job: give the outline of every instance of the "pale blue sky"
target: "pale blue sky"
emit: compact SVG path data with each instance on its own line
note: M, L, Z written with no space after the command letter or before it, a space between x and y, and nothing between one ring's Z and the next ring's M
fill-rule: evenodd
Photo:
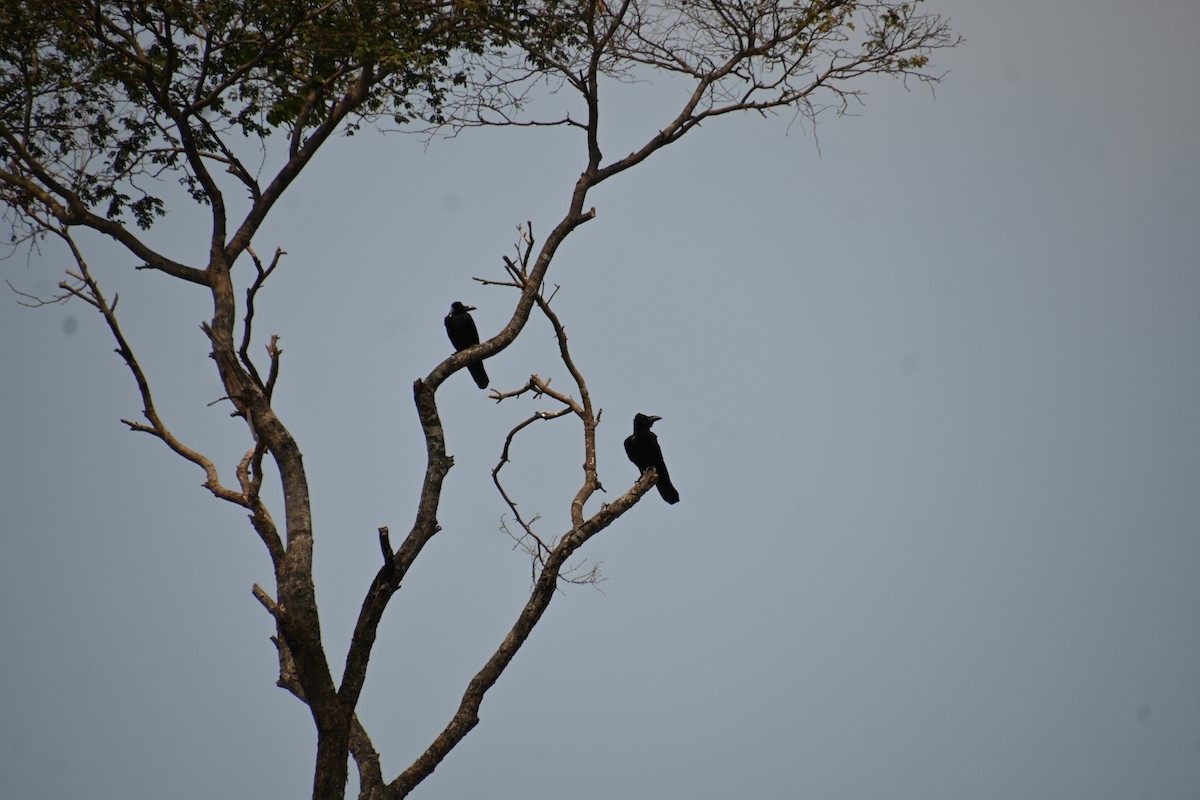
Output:
M984 4L930 0L968 40L937 60L952 71L935 93L878 80L858 116L822 121L818 141L785 117L716 120L594 194L598 216L569 239L550 273L576 358L603 413L599 474L614 495L637 477L620 449L634 411L652 413L682 502L670 508L653 495L587 547L609 578L603 592L568 587L483 705L482 723L419 790L419 798L696 798L1190 800L1200 797L1200 335L1200 156L1200 6L1190 0ZM296 797L309 795L314 736L307 710L278 688L270 622L249 591L271 581L270 564L241 513L208 497L198 470L117 421L140 413L134 387L98 317L82 304L31 311L0 302L4 418L0 453L0 798ZM302 446L313 487L318 591L331 658L339 666L363 590L377 566L376 528L408 529L424 461L410 385L449 352L440 320L455 298L474 304L481 333L493 334L509 316L509 290L478 287L471 276L497 277L523 220L543 235L561 215L585 151L573 131L475 131L425 148L414 138L361 135L334 142L281 203L255 247L290 252L264 298L256 330L284 337L278 409ZM468 680L510 627L528 588L528 562L497 529L504 509L489 478L507 430L539 404L487 402L462 373L439 394L454 469L447 480L442 527L386 615L360 712L394 777L447 721ZM141 271L107 248L92 258L177 434L231 467L243 448L242 429L211 401L222 395L199 326L208 310L201 290ZM557 531L580 477L576 430L565 420L529 432L509 468L523 507ZM606 95L612 152L656 129L674 95L662 82ZM535 371L566 380L541 321L487 366L496 387L514 388ZM50 249L42 259L10 258L0 269L21 290L48 291L62 266ZM184 254L195 218L178 212L155 234Z

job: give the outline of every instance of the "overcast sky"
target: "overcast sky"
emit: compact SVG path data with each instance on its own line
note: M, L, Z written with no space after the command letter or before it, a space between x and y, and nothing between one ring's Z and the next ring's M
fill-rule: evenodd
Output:
M664 417L656 428L682 502L669 507L652 494L586 548L608 578L602 592L568 586L483 705L482 723L417 792L420 798L696 798L1192 800L1200 796L1200 589L1200 4L1190 0L975 3L929 0L968 40L936 61L951 71L936 93L876 80L861 112L808 130L784 117L716 120L594 193L598 216L569 239L550 275L576 358L600 407L600 476L613 497L637 477L620 449L635 411ZM141 413L134 386L98 316L81 303L32 311L0 297L4 424L0 436L0 798L298 798L310 794L314 736L308 711L279 688L271 622L249 592L255 581L271 588L270 562L241 512L210 498L199 470L118 422ZM577 132L476 131L426 147L412 137L361 135L333 142L276 209L255 248L289 253L263 297L257 331L281 334L285 355L277 408L303 448L315 502L317 595L335 672L378 557L376 527L408 530L425 462L410 386L449 352L441 321L452 300L468 301L485 336L508 320L512 290L479 287L471 276L498 277L521 221L542 235L560 218L586 153ZM453 468L435 537L386 614L360 713L394 778L448 721L466 684L511 626L528 590L528 562L498 529L505 509L489 478L507 429L546 402L488 402L463 371L439 392ZM142 271L109 248L92 257L177 435L231 467L244 447L243 428L229 418L199 325L208 310L202 290ZM581 471L577 428L565 419L528 431L508 468L523 510L543 513L546 533L560 532ZM611 153L655 130L678 97L663 83L606 95ZM534 371L566 383L547 324L536 320L516 345L487 364L495 387L516 388ZM49 292L64 264L51 249L0 263L2 275L23 291ZM155 233L179 252L198 229L181 211Z

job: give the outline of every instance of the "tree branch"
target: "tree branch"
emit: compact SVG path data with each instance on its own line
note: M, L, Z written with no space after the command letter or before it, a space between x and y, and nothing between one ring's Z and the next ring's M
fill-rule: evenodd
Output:
M264 268L263 263L251 247L247 247L247 251L251 257L256 269L256 278L246 292L246 309L243 324L243 335L241 345L238 352L243 365L260 387L266 388L258 372L249 355L249 347L252 335L252 328L255 310L255 299L267 279L277 267L282 256L287 254L278 247L269 265ZM272 337L272 344L267 350L272 354L270 380L272 387L276 376L279 350L275 345L278 337Z
M440 734L421 756L392 782L381 795L381 800L397 800L406 796L423 780L431 774L445 757L479 722L479 709L486 693L495 683L529 636L554 596L560 572L567 559L593 536L609 526L627 511L653 486L655 476L648 471L625 493L611 504L607 504L578 527L574 527L564 535L548 557L529 599L519 614L515 623L496 651L470 681L456 712Z
M116 351L130 369L143 402L143 413L150 425L122 420L131 430L148 433L163 441L173 452L201 468L207 477L204 486L216 497L242 507L250 507L250 502L246 495L228 488L221 483L216 466L210 459L183 444L165 424L156 409L149 384L143 371L119 325L115 312L116 298L110 305L92 275L82 253L65 225L53 230L67 244L79 271L67 273L79 282L73 285L65 281L59 284L64 291L87 302L100 312L117 344Z

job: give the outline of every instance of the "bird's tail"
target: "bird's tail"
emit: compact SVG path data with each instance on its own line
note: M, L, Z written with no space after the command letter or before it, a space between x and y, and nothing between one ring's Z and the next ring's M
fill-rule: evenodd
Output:
M680 496L677 490L666 476L660 476L657 482L658 491L663 499L669 504L674 504L679 502Z
M475 362L468 365L468 369L472 377L480 389L486 389L489 384L489 379L482 362Z

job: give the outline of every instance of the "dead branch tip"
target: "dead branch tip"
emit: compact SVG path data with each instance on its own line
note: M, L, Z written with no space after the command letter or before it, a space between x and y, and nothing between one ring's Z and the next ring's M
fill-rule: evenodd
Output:
M275 602L262 588L259 584L255 583L252 587L252 594L264 607L272 616L278 618L280 613L278 605Z
M394 556L394 552L390 543L389 530L388 526L383 526L378 529L380 547L385 564L391 564Z

